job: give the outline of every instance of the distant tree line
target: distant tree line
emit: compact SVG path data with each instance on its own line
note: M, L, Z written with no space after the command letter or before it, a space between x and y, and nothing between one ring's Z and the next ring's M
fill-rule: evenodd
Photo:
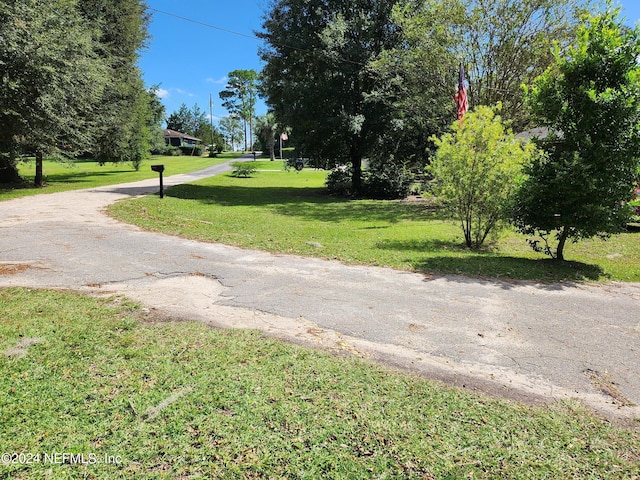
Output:
M201 140L205 145L210 146L210 152L214 152L221 151L224 147L224 140L222 135L216 126L212 124L211 118L196 104L190 108L183 102L178 110L170 114L166 120L166 128L173 130L192 136ZM155 153L165 153L167 147L163 145L161 148L153 151Z
M131 162L137 167L161 136L160 128L164 111L154 89L146 89L137 66L138 53L147 38L148 17L144 0L9 0L0 3L0 183L21 181L15 164L22 155L31 155L36 157L36 185L42 185L42 160L44 156L67 158L88 153L101 162Z

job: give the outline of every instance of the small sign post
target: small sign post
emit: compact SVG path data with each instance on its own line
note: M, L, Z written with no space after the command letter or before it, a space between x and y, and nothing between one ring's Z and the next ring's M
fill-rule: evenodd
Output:
M151 165L152 172L153 171L160 173L159 174L160 194L160 198L164 198L163 183L163 174L164 168L165 168L163 164L160 164L156 165Z

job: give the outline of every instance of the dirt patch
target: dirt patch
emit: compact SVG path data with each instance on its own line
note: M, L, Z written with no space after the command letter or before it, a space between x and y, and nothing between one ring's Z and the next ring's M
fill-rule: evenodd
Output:
M23 272L28 269L32 268L30 265L21 263L0 263L0 275L12 275L17 274Z
M585 374L589 379L591 383L596 389L612 398L614 400L615 404L621 407L631 407L636 405L628 399L619 389L608 372L601 372L589 369L586 369Z
M35 337L34 338L24 337L19 340L16 345L5 350L4 350L3 354L7 357L14 358L21 358L27 355L29 347L37 344L43 341L43 339Z

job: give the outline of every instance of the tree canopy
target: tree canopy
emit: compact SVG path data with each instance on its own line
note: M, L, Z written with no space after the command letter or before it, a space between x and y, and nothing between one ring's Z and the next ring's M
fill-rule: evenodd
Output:
M553 63L554 59L552 51L555 44L563 49L574 39L581 12L586 12L593 0L461 0L465 13L460 19L458 53L468 70L467 74L470 84L471 106L480 105L493 106L499 102L503 104L502 115L515 131L523 131L530 123L530 113L527 108L521 86L529 85Z
M20 181L15 167L18 156L27 154L35 155L37 160L35 184L42 184L42 155L72 156L82 152L93 152L103 161L139 160L148 150L150 132L148 122L150 115L148 92L143 87L140 71L136 68L137 54L146 37L146 16L144 3L137 0L13 0L0 4L0 146L0 182Z
M566 46L574 34L579 9L592 2L588 0L361 0L347 3L334 0L271 0L259 34L266 44L259 52L265 64L262 74L262 89L278 123L292 126L302 155L312 156L325 163L352 163L354 191L361 191L362 159L424 166L435 148L429 138L443 133L455 116L453 100L460 59L467 69L472 105L494 106L498 101L503 103L502 118L518 131L529 124L530 112L525 108L521 84L530 82L553 62L552 45Z
M529 92L529 102L540 124L549 129L549 135L538 142L546 155L529 165L526 171L528 177L519 192L514 222L521 232L530 235L537 235L543 240L531 240L532 247L563 261L566 240L576 241L596 235L604 236L621 230L632 212L627 202L631 199L640 159L640 30L626 28L621 22L618 11L608 2L607 12L596 16L585 15L576 40L566 51L555 50L555 64L535 81ZM552 234L558 242L555 251L548 243Z
M381 109L381 103L372 95L378 78L368 67L385 50L398 46L399 33L390 16L396 0L359 0L352 2L333 0L313 0L306 2L291 0L274 0L270 6L271 15L265 17L262 31L258 35L266 41L266 47L260 50L261 57L266 63L262 73L262 88L277 119L281 124L294 126L300 147L304 154L337 162L350 162L353 167L354 190L360 189L362 158L378 146L379 135L385 130L387 117Z
M253 141L253 133L255 114L255 108L258 92L258 74L254 69L248 70L234 70L228 74L228 82L224 90L219 93L223 105L230 113L243 121L244 125L244 134L245 152L254 145L247 145L247 139L251 144ZM247 138L247 125L249 128L249 134Z
M89 143L96 128L92 114L96 96L100 97L106 86L105 75L106 67L95 51L92 32L85 28L84 21L73 0L56 0L47 3L37 0L18 0L11 2L3 2L0 6L0 127L0 182L11 182L19 180L15 165L16 157L25 151L37 156L76 153Z

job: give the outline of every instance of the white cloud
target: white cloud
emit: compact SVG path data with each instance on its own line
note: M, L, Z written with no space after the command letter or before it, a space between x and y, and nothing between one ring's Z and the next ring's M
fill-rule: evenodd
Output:
M170 96L170 92L168 90L160 88L159 87L156 91L156 95L160 98L165 99L163 98L167 98Z
M226 84L228 80L228 76L224 76L219 79L215 79L211 77L210 77L205 80L207 82L205 83L220 84Z

